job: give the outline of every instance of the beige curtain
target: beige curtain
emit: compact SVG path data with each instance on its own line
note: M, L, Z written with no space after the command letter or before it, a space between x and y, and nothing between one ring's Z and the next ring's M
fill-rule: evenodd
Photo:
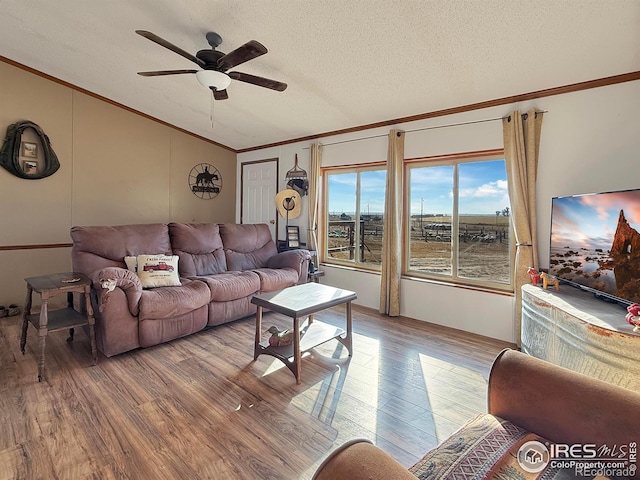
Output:
M308 174L308 180L309 184L308 193L309 200L308 223L308 249L314 251L318 251L317 232L318 216L319 194L319 184L321 161L321 146L317 143L311 145L310 150L310 166Z
M514 328L517 346L521 345L521 317L522 311L521 286L531 280L526 270L530 267L538 268L537 238L536 225L536 180L541 128L543 117L543 112L533 109L522 116L519 111L514 111L511 115L503 120L503 130L505 157L507 170L512 221L514 226L516 245L516 257L513 275L515 292Z
M403 169L405 132L393 128L388 135L388 149L384 222L380 300L380 313L392 316L400 316L400 289L402 246L402 211L404 190L403 185Z

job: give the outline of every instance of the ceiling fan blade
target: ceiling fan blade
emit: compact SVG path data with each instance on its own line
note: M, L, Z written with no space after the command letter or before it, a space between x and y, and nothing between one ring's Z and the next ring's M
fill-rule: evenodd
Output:
M211 91L212 89L213 95L215 100L223 100L228 99L228 94L226 90L216 90L215 87L210 87Z
M145 77L162 76L166 75L187 74L193 74L197 73L197 70L166 70L164 71L154 71L138 72L138 74Z
M239 72L229 72L228 74L230 78L244 82L267 88L278 91L283 91L287 88L287 84L285 83L261 77Z
M218 67L223 71L248 61L264 54L268 51L264 46L255 40L251 40L243 45L221 57L218 61Z
M135 32L140 35L168 49L201 66L205 66L204 62L193 55L178 47L156 35L148 31L140 30L136 30Z

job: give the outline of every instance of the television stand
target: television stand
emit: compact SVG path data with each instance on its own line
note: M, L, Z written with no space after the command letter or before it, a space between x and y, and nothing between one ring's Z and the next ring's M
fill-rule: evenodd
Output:
M560 291L545 290L540 287L526 284L522 288L522 351L531 355L584 374L640 392L640 334L633 333L633 326L625 321L626 309L617 303L606 302L588 292L563 285Z

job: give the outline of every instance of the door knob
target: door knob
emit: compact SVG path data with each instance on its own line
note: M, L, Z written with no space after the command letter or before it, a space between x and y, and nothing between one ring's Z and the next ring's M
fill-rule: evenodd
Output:
M270 220L270 224L275 224L275 220Z

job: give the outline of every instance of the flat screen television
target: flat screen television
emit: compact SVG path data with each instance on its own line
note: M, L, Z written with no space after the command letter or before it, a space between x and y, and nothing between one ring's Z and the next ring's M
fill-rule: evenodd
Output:
M556 276L563 282L590 291L605 300L615 301L624 305L640 302L640 189L558 197L552 198L552 212L549 273Z

